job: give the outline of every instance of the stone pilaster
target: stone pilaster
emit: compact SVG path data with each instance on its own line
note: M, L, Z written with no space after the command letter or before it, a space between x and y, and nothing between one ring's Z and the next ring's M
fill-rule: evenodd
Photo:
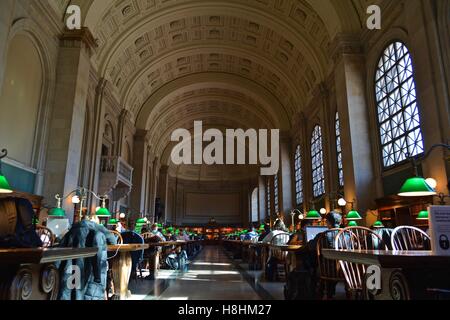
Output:
M135 135L134 139L133 162L134 171L133 172L133 187L131 192L130 197L131 210L136 213L145 212L146 190L146 182L148 157L147 156L147 137L148 131L144 130L138 130Z
M57 78L54 103L50 125L47 155L45 187L44 195L51 200L55 194L67 194L78 187L82 148L90 67L90 58L92 51L95 47L95 43L88 29L84 29L74 31L66 31L60 38L60 46L57 64ZM73 207L69 200L64 203L67 212L71 212Z
M285 213L286 218L292 208L293 208L293 201L292 178L292 161L291 140L288 135L285 135L280 138L280 158L279 191L279 199L280 211Z
M159 175L158 193L157 197L161 200L160 201L162 208L162 221L166 222L167 214L167 210L168 206L167 204L168 194L169 176L168 171L169 167L165 165L161 167Z
M345 36L337 39L335 43L335 64L336 68L335 73L337 108L340 116L342 143L344 178L344 191L347 200L351 201L355 198L357 209L362 213L373 207L376 194L374 191L374 178L372 158L372 149L370 135L370 127L366 102L365 88L366 82L364 57L361 53L358 41L349 36Z

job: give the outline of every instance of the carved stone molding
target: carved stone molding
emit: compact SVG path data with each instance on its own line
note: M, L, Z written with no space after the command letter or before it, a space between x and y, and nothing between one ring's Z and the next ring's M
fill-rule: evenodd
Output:
M84 27L79 30L70 30L66 29L60 37L60 43L61 47L72 48L85 48L88 52L91 57L95 52L96 47L97 49L97 44L94 38L89 29Z
M337 64L343 55L350 54L362 54L363 50L361 42L358 36L351 34L338 34L333 41L332 46L331 44L332 59L335 65Z

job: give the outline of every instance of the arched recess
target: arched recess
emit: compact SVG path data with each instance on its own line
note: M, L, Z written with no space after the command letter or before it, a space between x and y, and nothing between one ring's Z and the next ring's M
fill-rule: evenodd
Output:
M8 150L8 156L12 163L7 164L3 170L10 180L13 188L33 193L36 180L36 150L40 143L37 131L41 109L42 93L44 78L44 73L40 53L30 37L23 33L14 36L9 43L4 81L0 97L0 146Z
M15 105L13 114L6 108L12 108L10 103L6 106L1 105L0 112L6 111L6 116L1 115L2 119L9 120L14 119L14 128L6 134L1 133L0 142L2 147L9 147L3 143L2 138L8 139L14 135L13 145L17 145L17 137L25 135L30 139L24 144L20 144L22 155L14 156L14 151L10 148L9 158L3 160L4 165L3 170L12 177L10 181L14 189L42 195L43 189L44 172L46 157L46 143L50 128L49 127L51 108L54 90L54 83L56 75L55 64L57 59L54 51L50 50L49 44L43 36L44 32L33 20L26 18L18 18L12 25L8 35L7 48L9 52L17 39L27 42L25 50L20 50L19 55L27 57L18 59L15 53L13 55L15 60L21 60L17 69L7 56L6 65L13 70L16 75L25 73L25 80L28 84L32 83L36 90L34 98L25 95L25 91L16 90L15 92L30 100L36 100L25 108L33 108L36 114L26 119L21 119L12 115L18 111ZM21 126L26 120L27 133L16 134L19 128L15 121L19 121ZM32 68L38 68L37 75L31 72ZM1 99L10 100L1 92ZM31 63L31 69L24 68ZM41 79L35 83L36 77ZM17 86L16 80L13 85ZM33 56L28 60L29 55ZM30 131L33 133L30 138ZM26 85L23 81L21 85Z

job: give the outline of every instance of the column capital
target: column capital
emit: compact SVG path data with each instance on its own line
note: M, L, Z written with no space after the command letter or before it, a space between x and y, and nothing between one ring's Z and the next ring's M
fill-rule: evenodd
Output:
M346 34L340 33L335 36L332 42L331 46L332 58L335 64L339 61L342 56L348 54L358 54L358 55L363 53L362 45L360 40L358 36L354 34Z
M68 48L85 48L91 57L93 53L98 46L97 43L89 29L84 27L76 30L71 30L65 29L63 33L61 34L60 39L60 46Z

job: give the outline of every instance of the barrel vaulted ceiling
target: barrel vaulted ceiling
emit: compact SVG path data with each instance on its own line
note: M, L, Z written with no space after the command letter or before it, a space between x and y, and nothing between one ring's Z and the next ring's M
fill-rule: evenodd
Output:
M151 142L160 155L167 151L171 131L180 127L192 128L194 120L203 120L210 125L227 125L236 127L273 128L289 130L293 116L307 104L315 87L326 78L332 69L331 44L337 33L360 33L369 0L49 0L55 9L63 13L69 4L80 5L85 26L89 28L99 45L92 61L100 76L106 78L113 86L118 99L122 106L129 110L138 128L150 130Z

